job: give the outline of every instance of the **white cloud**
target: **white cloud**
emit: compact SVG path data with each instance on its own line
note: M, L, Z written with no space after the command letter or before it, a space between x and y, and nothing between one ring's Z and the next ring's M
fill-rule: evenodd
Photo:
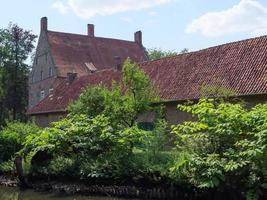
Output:
M56 0L52 5L52 7L56 9L62 14L66 14L68 11L68 6L67 6L60 0Z
M73 11L76 15L82 18L87 19L95 16L100 15L104 16L127 11L141 10L147 8L164 4L175 0L56 0L57 4L57 6L53 6L61 12L63 7L63 6L68 8Z
M203 15L198 18L193 20L192 23L188 25L186 29L186 33L193 33L198 32L204 36L209 37L217 37L230 34L243 32L248 33L252 35L259 35L267 33L267 7L264 7L259 1L255 0L241 0L238 4L229 9L223 11L217 12L210 12Z

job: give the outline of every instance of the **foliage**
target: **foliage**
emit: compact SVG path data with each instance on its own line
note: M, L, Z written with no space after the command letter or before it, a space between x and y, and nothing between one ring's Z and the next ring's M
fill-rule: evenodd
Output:
M27 136L32 134L36 134L37 133L39 129L35 124L31 123L22 123L14 121L12 122L7 122L5 128L4 126L0 132L0 161L7 161L11 159L15 154L23 148L23 145Z
M192 113L196 117L196 121L174 126L173 131L178 135L177 147L179 150L187 153L183 160L178 162L172 169L174 173L182 175L192 184L200 188L215 188L218 190L231 190L241 195L245 192L249 198L253 195L259 195L266 186L267 146L267 105L257 105L249 112L239 104L222 103L218 104L213 99L202 99L199 103L191 106L180 105L177 107L183 111Z
M4 162L0 163L0 174L9 174L13 172L14 172L15 167L14 164L13 160L11 160Z
M52 127L44 129L37 135L32 134L27 137L21 152L27 161L33 163L32 170L32 174L54 175L58 173L65 173L73 165L69 165L73 157L78 157L77 166L77 175L83 179L102 179L125 180L137 173L138 168L134 162L134 149L144 143L143 139L149 134L152 139L151 132L140 130L135 122L139 114L151 108L150 105L151 101L156 100L156 93L150 86L149 79L141 69L129 60L126 60L123 67L122 75L122 79L120 83L113 83L111 88L108 88L103 85L87 88L78 101L74 102L69 108L70 113L66 118L54 123ZM60 165L60 159L67 164L66 168ZM37 164L36 162L47 160L46 162ZM153 146L160 144L158 140ZM37 158L43 156L41 159Z
M48 170L49 174L53 176L56 176L61 177L59 176L73 177L75 173L76 164L76 160L75 158L59 156L51 160L51 161L48 166Z
M155 60L160 59L165 57L169 57L177 55L180 53L181 54L189 52L190 51L186 48L185 48L179 52L177 52L173 50L165 51L161 49L155 48L151 48L153 49L148 49L148 55L150 60Z
M70 114L85 114L91 118L96 117L96 115L103 114L104 116L108 116L114 127L122 126L123 127L131 127L134 125L137 118L139 114L146 111L150 109L150 103L157 100L157 97L155 89L152 89L150 85L148 76L134 63L127 59L124 64L123 69L123 77L121 83L113 83L112 88L107 88L104 86L100 86L90 87L84 91L79 100L73 103L69 108Z
M26 119L25 113L26 111L28 100L28 91L27 93L28 81L27 83L30 67L26 63L28 58L32 52L34 48L34 44L36 37L31 31L24 30L15 24L10 24L8 28L0 29L0 125L3 125L6 119L15 120L20 120L25 121Z
M148 52L149 60L155 60L166 57L174 56L178 54L177 52L173 51L164 51L160 49L155 48L153 49L148 49Z

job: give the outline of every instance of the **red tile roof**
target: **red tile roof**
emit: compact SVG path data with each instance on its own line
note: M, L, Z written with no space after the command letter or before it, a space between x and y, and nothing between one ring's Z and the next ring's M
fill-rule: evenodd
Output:
M261 36L263 37L254 38L213 47L195 52L183 54L150 62L146 62L141 64L142 67L151 78L153 84L159 87L160 91L160 97L164 100L178 100L195 99L201 97L201 89L203 85L208 86L216 85L223 88L233 91L237 95L246 95L267 93L267 36Z
M177 100L196 99L201 96L201 89L204 85L208 86L215 85L228 89L234 92L238 95L247 95L267 93L267 35L261 37L230 43L198 51L161 59L155 61L151 61L140 63L140 65L149 76L152 84L160 89L160 96L162 100ZM96 84L102 81L104 84L110 84L112 79L119 79L120 74L111 71L100 72L84 77L78 78L73 84L69 85L64 84L57 87L53 94L55 99L52 101L47 97L36 106L29 110L29 113L46 112L65 109L70 101L78 98L81 91L81 87L88 85Z
M76 72L80 76L88 74L88 68L86 67L86 63L92 63L97 70L101 70L114 67L114 57L119 56L122 61L129 57L136 62L144 61L148 59L144 48L139 45L135 42L113 39L97 37L91 37L86 35L82 35L49 31L47 32L48 40L54 61L58 71L58 76L65 77L68 72Z
M29 109L27 113L30 114L57 112L65 111L69 104L74 100L78 99L81 93L86 87L96 85L100 85L102 84L108 87L111 87L113 81L119 81L121 77L121 71L115 71L112 69L108 69L99 71L92 74L76 78L71 84L66 80L64 80L55 88L51 94L47 96L35 106Z

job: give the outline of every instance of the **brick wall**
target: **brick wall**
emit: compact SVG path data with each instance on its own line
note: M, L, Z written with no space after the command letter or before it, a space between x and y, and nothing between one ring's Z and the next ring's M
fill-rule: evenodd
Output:
M47 37L46 31L42 31L40 35L36 52L35 58L33 64L32 71L29 77L29 107L31 107L35 105L41 100L41 96L43 95L45 96L49 94L49 90L53 89L58 84L60 79L58 78L57 77L57 73L52 56L50 50Z

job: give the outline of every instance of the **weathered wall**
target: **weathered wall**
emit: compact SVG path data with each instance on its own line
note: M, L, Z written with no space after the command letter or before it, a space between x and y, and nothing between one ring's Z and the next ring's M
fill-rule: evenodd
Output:
M169 102L164 103L165 107L165 117L167 121L171 124L180 124L186 121L192 120L193 118L190 113L183 112L177 109L177 107L178 103L184 103L187 101L183 101L179 102ZM42 127L46 127L53 121L57 121L62 118L66 116L66 113L52 113L50 114L44 114L34 115L37 124ZM241 97L238 99L242 99L248 109L254 106L259 103L265 103L267 100L267 95L263 94L264 95L254 95ZM140 115L137 121L140 122L153 122L155 116L153 112L147 112L147 113Z
M47 113L49 114L40 114L32 116L32 120L34 120L36 124L40 127L49 127L51 122L55 122L58 121L66 116L66 113L49 113L51 114Z
M31 107L37 104L41 99L41 91L44 91L45 96L49 94L49 89L53 89L57 84L59 82L57 76L56 69L51 54L47 37L46 31L42 31L40 35L37 48L36 53L33 64L32 71L29 77L29 107Z
M163 112L164 112L165 119L171 124L174 124L181 123L187 120L191 120L192 118L192 117L189 113L183 112L177 109L178 102L167 102L165 103L164 104L165 108ZM137 121L140 122L153 122L155 115L154 113L150 111L151 112L147 112L139 116Z
M168 102L164 103L165 107L165 117L167 121L171 124L180 124L186 121L192 120L193 118L191 114L181 111L177 109L177 105L180 103L181 104L186 103L186 101L174 101L172 102ZM235 102L240 101L249 109L260 103L266 103L267 101L267 94L261 94L259 95L255 95L241 96L237 98L233 98L229 101ZM152 112L148 112L144 114L143 114L138 118L138 122L153 122L154 117L154 113Z

